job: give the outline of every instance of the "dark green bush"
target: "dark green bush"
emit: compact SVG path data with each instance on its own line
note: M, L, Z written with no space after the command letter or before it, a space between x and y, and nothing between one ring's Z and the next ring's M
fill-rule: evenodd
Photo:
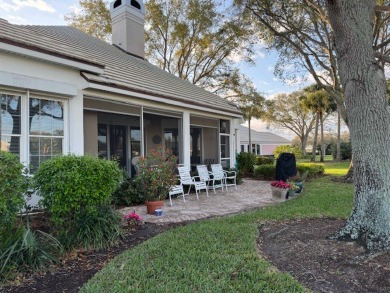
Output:
M49 264L53 262L58 262L58 257L62 251L62 247L59 241L52 236L44 232L31 230L28 224L25 226L20 226L13 231L0 246L0 274L6 275L14 270L19 271L33 271L45 268Z
M262 156L256 156L255 165L270 165L274 164L274 158L270 157Z
M133 178L129 178L126 174L125 178L117 189L112 196L112 204L119 206L125 206L137 204L141 204L145 202L143 187L142 183L137 177Z
M117 243L122 234L121 225L122 219L121 215L108 205L99 206L95 211L87 212L80 211L75 214L70 225L65 225L65 227L59 234L59 239L67 250L71 249L74 247L82 247L86 249L99 249L106 248Z
M342 160L351 160L352 158L352 147L350 142L341 142L340 145L340 155ZM337 148L336 144L333 144L332 147L332 153L333 159L336 159L337 157Z
M72 219L74 215L81 212L89 214L95 212L99 206L111 203L111 195L116 189L123 175L116 162L87 156L81 156L69 155L67 156L56 157L41 164L34 176L34 182L38 191L43 198L42 204L51 213L51 219L55 224L59 225Z
M255 165L256 161L256 155L252 153L244 152L240 152L242 153L237 154L237 169L244 175L242 176L247 176L253 173L253 166Z
M324 164L318 163L298 163L297 166L297 171L301 174L307 174L307 178L313 178L321 176L324 174L325 168Z
M295 155L296 159L299 159L303 157L303 155L301 149L297 147L289 145L279 145L281 146L277 146L274 151L274 157L277 158L278 158L279 154L284 153L292 153Z
M0 242L1 240L1 235L5 229L12 227L15 222L18 213L25 203L24 199L28 186L27 177L23 175L23 170L24 166L19 162L19 158L13 154L4 151L0 151Z
M255 165L254 168L254 176L256 179L269 180L274 180L275 178L275 173L276 167L273 165Z

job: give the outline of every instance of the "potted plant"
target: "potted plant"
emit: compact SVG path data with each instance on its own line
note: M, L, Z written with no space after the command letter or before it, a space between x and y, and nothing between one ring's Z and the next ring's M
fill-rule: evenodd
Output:
M147 208L147 214L154 214L155 210L161 208L164 200L168 194L171 187L177 181L173 173L177 163L177 157L173 155L171 151L164 152L163 147L161 146L156 149L152 149L148 154L140 158L137 163L138 169L137 177L143 186L145 201Z
M271 184L272 195L275 197L282 198L286 198L287 196L287 194L290 188L290 184L286 182L282 181L272 181Z
M304 172L306 173L300 174L298 171L297 175L293 176L289 178L288 177L288 181L294 183L294 185L298 186L298 189L294 192L300 194L301 193L303 189L303 184L308 175L308 171Z
M300 188L294 183L296 182L292 182L288 181L288 182L290 186L288 193L288 198L293 197L299 192L297 192Z

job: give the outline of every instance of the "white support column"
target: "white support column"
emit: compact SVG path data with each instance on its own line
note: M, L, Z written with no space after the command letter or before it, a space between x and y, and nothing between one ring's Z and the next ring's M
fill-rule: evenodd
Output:
M80 155L84 154L84 122L83 99L83 94L81 90L78 90L77 96L69 100L68 122L69 128L68 134L69 136L69 153Z
M144 153L145 147L144 130L144 117L143 106L141 106L140 109L140 132L141 136L140 141L141 139L140 146L141 155L142 157L146 154Z
M182 118L183 127L182 132L183 130L183 145L182 143L183 149L183 163L188 166L191 164L190 151L190 143L191 139L190 132L190 113L186 111L184 112L183 113L183 120Z

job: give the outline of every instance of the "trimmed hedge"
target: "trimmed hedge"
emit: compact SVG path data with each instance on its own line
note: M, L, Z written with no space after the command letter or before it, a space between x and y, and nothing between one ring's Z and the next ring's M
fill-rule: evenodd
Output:
M17 214L25 202L24 197L28 187L28 180L23 174L24 166L19 162L19 158L15 155L11 153L3 151L0 151L0 232L4 229L8 229L16 222Z
M303 155L301 149L297 147L288 145L279 145L281 146L277 146L274 151L274 157L277 158L278 158L279 154L284 153L292 153L295 155L296 159L299 159L303 157Z
M256 164L254 165L273 165L275 163L275 159L273 157L257 156L256 157L256 162L255 160Z
M241 172L242 175L245 176L249 175L253 173L253 166L255 165L256 161L256 155L252 153L244 152L240 152L242 153L237 154L237 168L239 172Z
M97 211L98 207L110 203L112 193L115 191L122 177L122 172L119 168L117 162L86 156L67 155L56 157L42 163L39 167L33 178L35 186L42 197L42 205L50 212L53 223L60 224L65 222L81 211L89 213Z
M275 178L275 173L276 167L273 165L255 165L254 168L254 176L256 179L269 180L274 180Z
M298 163L297 166L297 171L301 174L305 174L307 171L307 178L313 178L318 177L323 175L325 170L325 165L320 163Z

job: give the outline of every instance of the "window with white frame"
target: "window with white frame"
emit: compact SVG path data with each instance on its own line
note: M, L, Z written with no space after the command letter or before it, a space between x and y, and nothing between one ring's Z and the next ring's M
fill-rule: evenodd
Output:
M34 173L37 169L40 163L55 156L63 154L64 150L65 125L64 120L64 112L65 100L31 95L27 92L19 95L11 94L0 90L1 102L0 136L1 146L1 150L8 151L19 155L21 162L29 166L30 173Z
M32 96L29 100L29 142L30 172L34 173L38 167L40 163L55 156L61 155L63 152L64 128L64 107L62 101L36 98Z
M224 167L230 167L230 121L228 120L220 120L220 147L221 165Z

